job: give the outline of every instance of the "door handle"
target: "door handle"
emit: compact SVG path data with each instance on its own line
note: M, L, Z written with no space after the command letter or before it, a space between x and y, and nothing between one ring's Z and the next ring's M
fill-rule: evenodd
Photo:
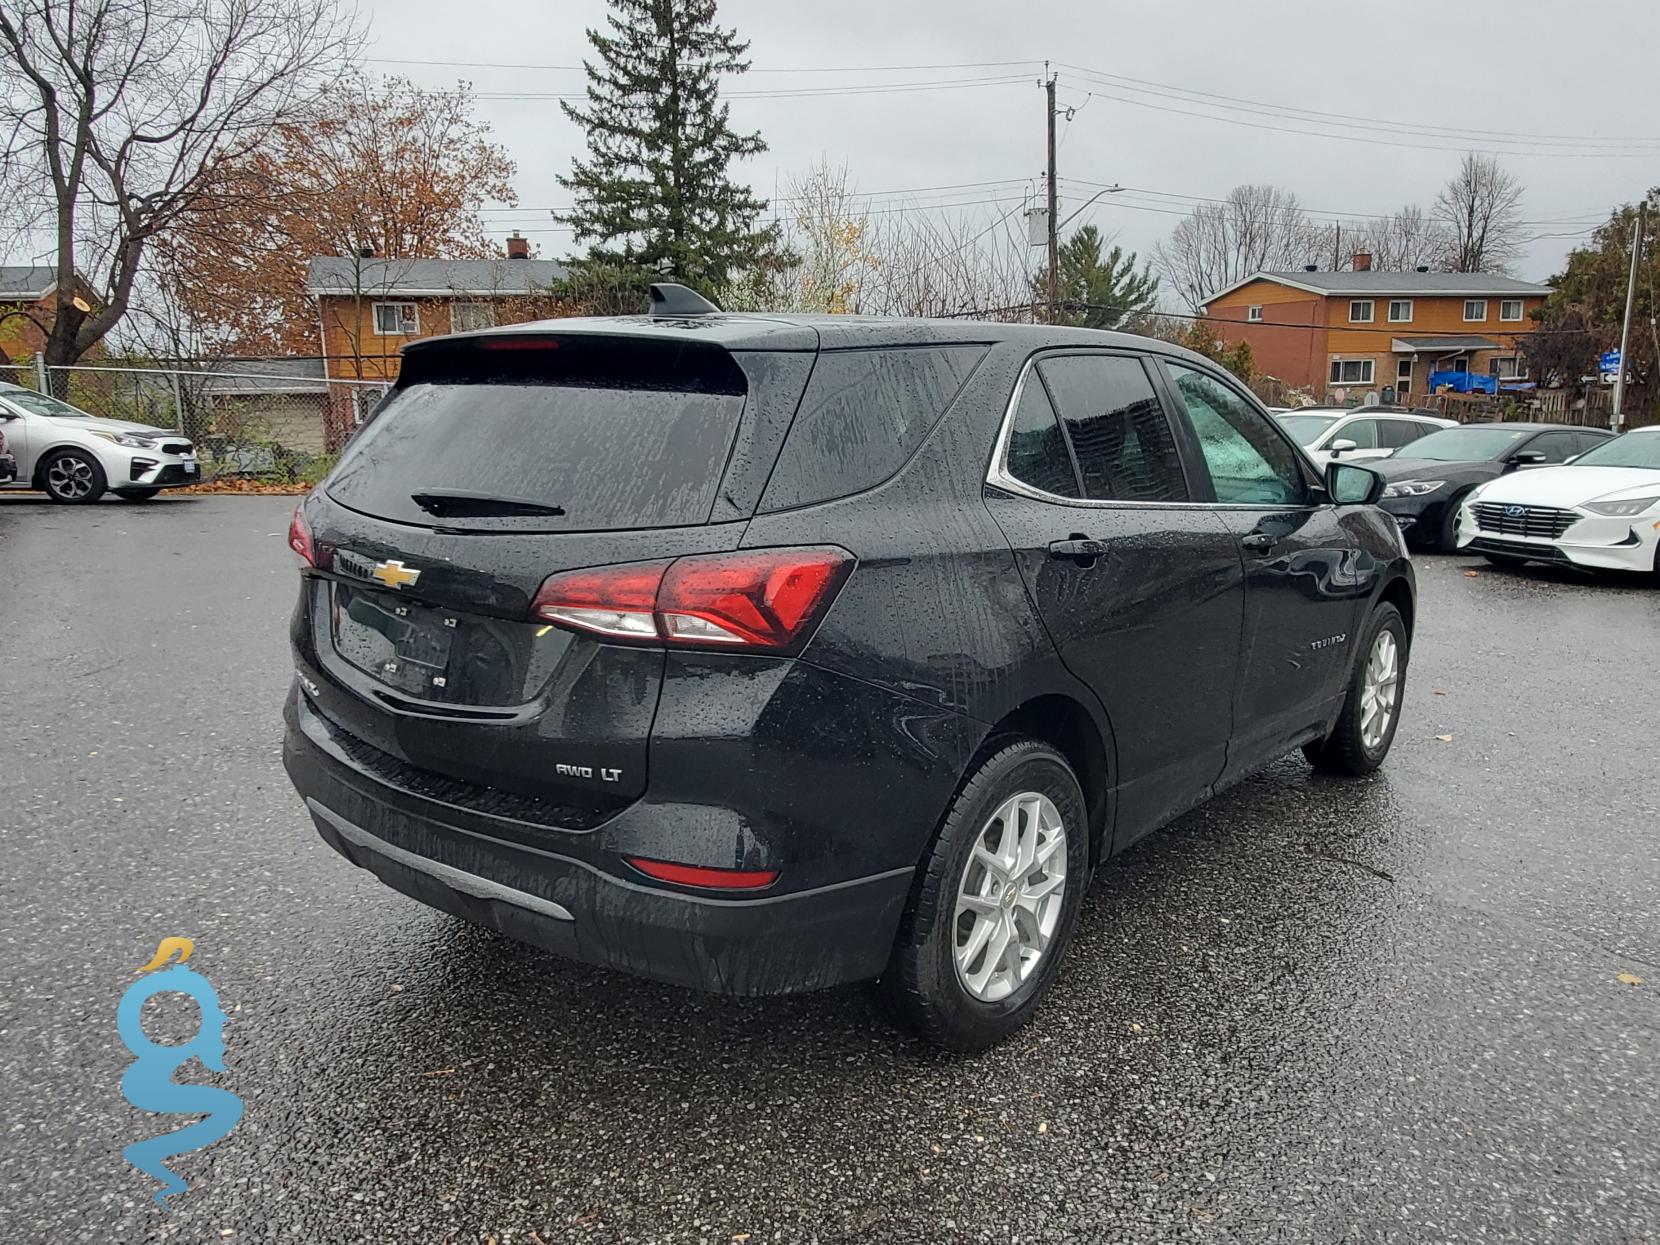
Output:
M1280 539L1269 532L1254 531L1241 538L1241 546L1251 552L1265 553L1271 551Z
M1087 566L1107 553L1107 546L1104 541L1075 535L1067 539L1050 542L1047 549L1052 557L1076 561Z

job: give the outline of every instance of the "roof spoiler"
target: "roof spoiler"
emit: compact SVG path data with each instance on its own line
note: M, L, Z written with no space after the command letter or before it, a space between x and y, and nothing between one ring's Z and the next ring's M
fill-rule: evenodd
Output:
M652 318L676 318L705 315L721 312L721 307L684 285L675 283L654 283L649 286Z

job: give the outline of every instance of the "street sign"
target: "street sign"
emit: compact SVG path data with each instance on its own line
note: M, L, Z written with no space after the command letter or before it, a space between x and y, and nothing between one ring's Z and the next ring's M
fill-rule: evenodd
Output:
M1599 369L1603 384L1615 384L1621 369L1621 353L1619 349L1602 352L1599 358Z

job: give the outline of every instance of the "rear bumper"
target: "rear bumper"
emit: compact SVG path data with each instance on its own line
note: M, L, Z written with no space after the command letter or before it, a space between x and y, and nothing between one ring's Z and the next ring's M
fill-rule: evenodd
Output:
M623 876L629 867L617 858L582 859L558 850L553 835L542 843L492 835L477 817L383 783L332 745L324 721L306 708L296 690L286 705L285 765L325 843L393 888L433 906L573 960L722 994L763 995L816 989L877 976L887 960L914 874L909 867L785 894L729 899L668 890Z

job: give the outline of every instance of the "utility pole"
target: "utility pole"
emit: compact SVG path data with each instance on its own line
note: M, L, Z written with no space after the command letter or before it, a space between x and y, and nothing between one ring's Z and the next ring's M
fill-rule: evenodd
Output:
M1635 225L1620 348L1620 365L1616 376L1611 415L1611 430L1618 435L1623 421L1622 407L1629 356L1629 343L1640 262L1646 234L1647 195L1639 203Z
M1059 305L1058 202L1056 176L1056 76L1050 73L1045 83L1047 135L1047 266L1048 270L1047 285L1048 321L1052 324L1058 321Z

